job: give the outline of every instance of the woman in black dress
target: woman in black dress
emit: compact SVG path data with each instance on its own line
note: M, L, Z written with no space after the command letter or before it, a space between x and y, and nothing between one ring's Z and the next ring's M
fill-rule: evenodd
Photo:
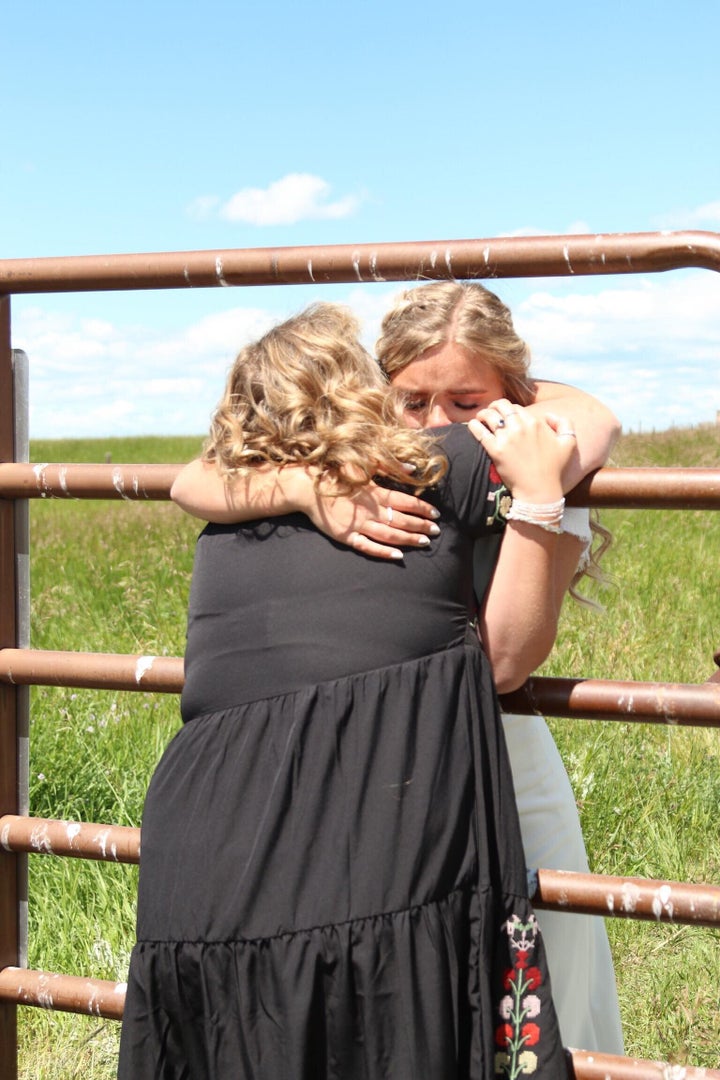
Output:
M484 1080L525 1075L557 1080L565 1069L541 942L529 901L513 791L488 662L478 640L472 578L474 539L502 527L508 497L483 447L463 425L452 425L437 442L403 427L376 366L358 343L353 317L331 305L317 305L243 350L233 367L205 455L209 467L235 478L269 463L311 464L322 489L351 490L376 472L423 494L440 514L440 538L389 563L367 559L331 541L299 512L243 525L209 525L199 537L191 590L181 730L164 754L149 787L143 818L137 943L132 954L118 1076L206 1080ZM522 603L526 574L535 592L556 537L562 505L560 475L573 444L567 424L538 422L507 403L500 406L499 434L481 433L514 493L509 529L516 533L518 603Z

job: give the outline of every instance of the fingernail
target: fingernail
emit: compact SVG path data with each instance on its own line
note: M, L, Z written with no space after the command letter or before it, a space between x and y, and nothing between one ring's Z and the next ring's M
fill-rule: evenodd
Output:
M425 546L429 544L430 540L429 536L420 534L416 538L416 542L418 546Z
M391 558L394 560L403 560L403 552L399 550L395 549L391 551Z
M436 508L432 508L430 516L435 519L439 519L441 515L439 510L436 509Z
M436 536L440 534L440 530L439 526L433 523L429 527L429 535Z

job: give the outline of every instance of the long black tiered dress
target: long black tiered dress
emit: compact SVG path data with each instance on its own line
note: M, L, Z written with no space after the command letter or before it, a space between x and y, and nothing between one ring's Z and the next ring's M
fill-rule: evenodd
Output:
M367 559L329 541L299 515L239 526L208 526L199 538L191 589L182 728L164 754L150 784L143 817L137 941L132 957L118 1073L122 1080L473 1080L526 1075L555 1080L566 1074L543 952L530 905L511 780L489 668L473 628L472 549L473 539L496 528L496 491L484 452L461 425L444 434L450 472L431 498L442 511L441 536L426 550L409 551L401 564Z

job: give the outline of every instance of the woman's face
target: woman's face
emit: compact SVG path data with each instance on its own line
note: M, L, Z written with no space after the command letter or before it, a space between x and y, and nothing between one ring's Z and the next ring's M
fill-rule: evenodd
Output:
M402 391L406 397L404 416L409 426L418 428L444 426L456 422L467 422L479 410L499 398L506 396L500 376L493 366L462 346L448 343L428 350L390 378L394 387Z

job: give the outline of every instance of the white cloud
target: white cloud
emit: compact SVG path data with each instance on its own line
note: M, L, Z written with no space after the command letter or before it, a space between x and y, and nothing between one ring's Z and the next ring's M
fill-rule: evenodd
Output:
M336 219L348 217L355 212L361 201L359 196L347 195L335 201L329 201L331 188L328 182L319 177L303 173L292 173L272 183L266 188L245 188L233 195L219 210L220 216L227 220L259 226L293 224L305 220Z
M671 425L713 421L720 406L720 277L714 273L693 271L671 277L634 279L622 285L582 294L560 292L558 287L532 293L514 310L516 329L532 345L533 371L537 376L578 384L602 399L617 413L626 429L666 428Z
M597 395L614 409L626 429L639 430L713 421L720 406L720 275L691 269L672 275L603 279L581 279L528 282L525 297L514 302L515 326L531 345L535 375L573 383ZM111 434L204 434L221 392L227 372L237 350L283 316L283 310L233 307L166 330L133 322L113 322L50 310L36 305L20 308L14 319L14 343L30 356L31 437L100 437ZM383 313L406 284L389 283L383 287L351 285L345 291L332 287L332 298L349 305L361 318L363 343L372 350ZM285 290L291 309L302 304L290 290Z
M211 217L221 202L218 196L210 195L208 196L199 196L190 202L187 209L188 216L196 220L206 220Z
M720 223L720 200L714 200L695 208L687 208L673 211L655 220L659 228L680 230L689 229L715 229Z

